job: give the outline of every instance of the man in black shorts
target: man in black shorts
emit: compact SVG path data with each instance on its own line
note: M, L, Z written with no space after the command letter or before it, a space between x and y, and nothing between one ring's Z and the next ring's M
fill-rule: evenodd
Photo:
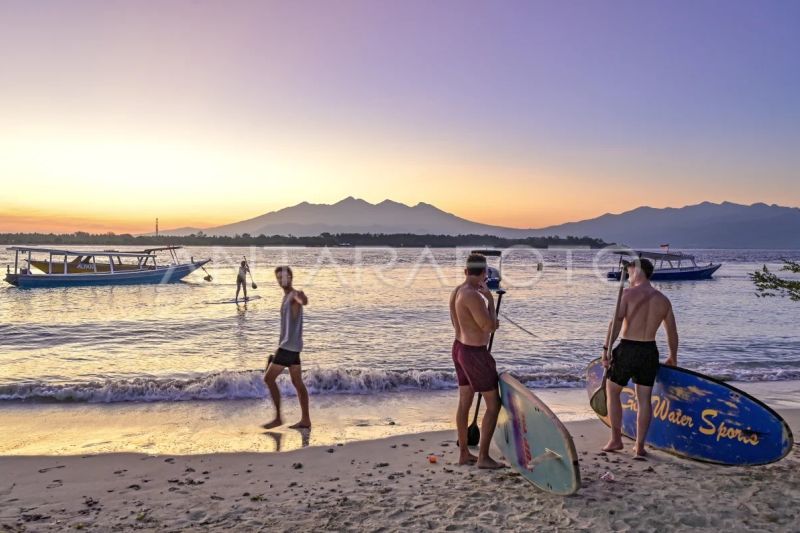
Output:
M604 347L602 362L608 370L606 383L607 403L611 428L611 439L603 450L609 452L618 451L624 447L621 438L622 407L620 397L623 388L632 380L635 385L638 408L636 442L634 453L635 458L646 457L645 440L652 416L651 393L659 366L659 352L654 339L659 328L663 323L667 336L670 355L664 364L673 366L677 365L678 336L676 323L670 300L650 284L654 266L648 259L637 259L626 265L631 286L623 292L617 315L611 324L610 346L622 331L621 341L609 358L608 347Z
M295 429L310 428L311 424L309 410L309 398L307 390L303 382L300 355L303 348L303 307L308 303L308 299L303 291L297 290L292 286L293 276L291 268L287 266L280 266L275 269L276 279L284 294L280 310L280 330L279 345L274 355L269 357L264 380L270 392L276 411L275 418L262 426L266 429L272 429L283 424L281 413L281 396L276 381L284 369L288 368L291 380L296 390L301 409L301 420L290 427Z

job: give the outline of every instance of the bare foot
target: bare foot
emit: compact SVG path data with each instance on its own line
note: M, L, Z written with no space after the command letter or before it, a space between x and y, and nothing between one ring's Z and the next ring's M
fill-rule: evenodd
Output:
M261 427L265 429L272 429L278 427L282 425L282 421L280 417L276 417L275 419L270 422L263 424Z
M614 452L624 449L624 444L620 441L616 441L612 439L602 449L602 451L609 452Z
M494 460L490 457L486 457L485 459L480 459L476 462L479 469L498 469L507 468L507 465L501 463Z
M311 424L310 420L302 420L288 427L294 429L307 429L311 428Z
M646 460L648 453L645 449L644 446L639 447L635 446L633 450L634 454L634 459L637 460Z
M467 451L466 453L461 453L458 463L458 465L474 464L478 462L478 457Z

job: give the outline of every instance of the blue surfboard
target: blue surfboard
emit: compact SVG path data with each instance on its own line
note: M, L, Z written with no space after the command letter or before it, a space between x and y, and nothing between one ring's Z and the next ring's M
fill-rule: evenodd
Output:
M653 417L646 439L648 446L682 457L705 462L727 465L759 465L778 461L790 453L793 443L793 436L788 424L772 409L752 396L723 382L687 369L661 365L654 384L652 400ZM629 438L636 438L637 405L633 382L623 388L621 397L623 409L622 433ZM590 397L603 381L603 366L597 358L587 368L587 390ZM609 425L608 417L600 417L603 422Z
M580 478L578 457L570 434L560 421L545 404L520 382L507 373L501 373L499 383L502 406L493 440L511 466L521 474L525 479L544 491L562 495L574 494L580 487Z

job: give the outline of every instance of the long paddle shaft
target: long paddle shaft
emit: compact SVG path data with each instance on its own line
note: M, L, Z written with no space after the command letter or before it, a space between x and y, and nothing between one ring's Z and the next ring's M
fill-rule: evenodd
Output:
M605 392L606 380L607 382L608 369L604 367L604 372L600 387L594 392L590 401L591 407L599 414L603 416L607 416L607 401ZM620 281L618 291L611 323L608 329L604 346L608 347L607 358L610 354L611 348L611 339L622 296L627 275L627 269L623 266L620 272Z
M245 262L247 266L248 272L250 274L251 282L251 286L253 290L257 289L257 286L253 278L252 273L249 267L249 263L247 261L245 256L244 258Z
M471 425L477 426L477 422L482 395L479 392L474 417ZM496 308L496 317L498 317L502 298L505 293L503 289L497 291L498 297ZM491 334L490 339L488 345L488 349L491 353L493 342L495 335L495 330Z

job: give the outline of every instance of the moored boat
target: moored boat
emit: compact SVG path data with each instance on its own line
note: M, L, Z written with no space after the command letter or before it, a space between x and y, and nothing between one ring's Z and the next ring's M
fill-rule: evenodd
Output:
M619 280L622 262L626 260L633 260L637 258L644 258L653 262L654 270L651 280L658 281L696 280L711 279L713 274L723 265L711 263L707 265L698 265L693 255L676 252L658 252L635 250L626 250L613 252L620 255L620 268L606 273L609 279Z
M132 252L121 252L113 250L99 251L87 251L15 246L6 249L15 252L13 271L8 265L5 281L20 288L60 287L91 285L140 284L159 284L177 282L208 263L210 259L198 261L180 262L175 251L181 247L171 246ZM156 252L169 251L170 259L169 263L158 263Z

